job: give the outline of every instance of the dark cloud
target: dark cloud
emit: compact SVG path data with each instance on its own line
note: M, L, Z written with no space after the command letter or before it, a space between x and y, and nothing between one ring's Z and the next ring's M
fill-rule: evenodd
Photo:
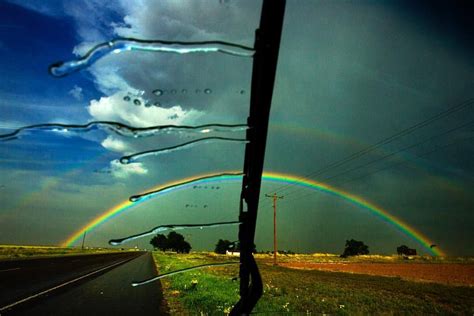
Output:
M312 175L314 179L339 187L379 205L432 239L445 250L454 254L472 254L472 199L469 194L473 187L472 126L466 124L474 120L472 105L440 115L443 111L472 98L473 71L470 8L459 8L445 2L375 1L350 2L328 1L288 1L272 108L265 169L299 175ZM84 106L80 117L111 119L141 125L173 123L196 124L213 122L240 123L247 119L252 59L216 54L196 54L180 55L133 51L107 56L79 74L94 83L102 98L84 95L89 107ZM65 5L65 14L77 26L76 53L83 53L92 45L116 36L187 41L208 40L231 41L251 46L260 11L260 1L142 1L140 5L127 1L106 5L94 0ZM304 251L339 252L346 239L358 238L370 245L372 251L390 253L403 242L416 247L410 239L371 215L334 197L315 195L294 187L284 188L264 184L263 194L278 189L288 198L281 204L280 239L282 247ZM131 213L103 226L90 241L105 242L108 233L119 232L125 235L160 224L223 219L237 215L239 186L235 185L221 195L221 191L197 190L172 194L140 208L140 212ZM96 174L88 180L109 185L112 192L121 182L123 199L161 183L208 172L242 168L243 146L232 144L207 144L167 155L146 158L139 162L147 175L130 174L128 178L114 179L108 174ZM194 139L200 135L167 135L141 139L130 139L102 134L89 138L115 155L162 147ZM376 149L321 172L321 169L431 117L437 118ZM113 204L94 197L79 218L68 218L66 224L71 231ZM257 249L268 248L272 227L267 203L262 203L257 234ZM190 233L197 249L211 247L219 238L234 239L224 231ZM186 205L209 205L205 208L185 208ZM57 199L75 199L64 192ZM157 89L164 91L160 96L152 93ZM110 168L110 162L106 161L101 168ZM4 111L7 118L15 118ZM95 194L85 190L81 194Z

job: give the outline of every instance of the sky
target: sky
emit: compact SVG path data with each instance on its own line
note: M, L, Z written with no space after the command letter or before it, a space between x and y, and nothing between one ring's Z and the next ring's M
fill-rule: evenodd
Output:
M366 242L371 253L391 254L403 243L425 254L430 251L392 222L343 197L350 195L378 207L450 255L474 255L474 166L473 161L474 95L473 26L468 17L473 10L440 2L386 1L287 1L265 159L265 171L288 175L301 181L315 181L345 194L341 195L270 181L263 181L255 242L258 250L272 250L273 216L272 200L264 195L276 193L284 198L277 201L278 248L295 251L341 253L348 238ZM140 128L161 125L246 124L249 106L252 58L214 52L181 54L133 50L108 54L80 70L58 79L47 71L51 64L80 58L96 45L120 38L192 42L218 40L252 47L260 16L261 1L240 0L166 1L149 0L108 2L96 0L64 1L0 1L0 135L24 126L46 123L83 124L93 121L112 121ZM14 139L0 142L0 244L59 245L103 213L127 201L129 197L172 182L208 174L242 170L245 145L241 142L212 141L159 155L140 158L127 165L119 162L121 156L172 146L199 139L203 133L172 132L146 137L122 136L107 128L80 131L25 130ZM86 246L105 247L108 240L139 233L160 225L202 223L238 220L240 182L222 181L168 192L141 203L87 231ZM219 239L237 240L237 226L179 230L196 250L212 250ZM205 132L205 137L245 138L245 131ZM147 247L149 239L145 238L125 245Z

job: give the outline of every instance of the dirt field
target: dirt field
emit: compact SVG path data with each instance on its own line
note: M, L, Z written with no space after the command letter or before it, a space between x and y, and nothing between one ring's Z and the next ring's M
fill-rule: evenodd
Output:
M398 277L403 279L415 281L432 282L454 285L474 286L474 264L461 264L451 263L447 264L439 263L435 264L413 263L320 263L298 262L284 262L279 264L280 266L297 269L330 271L337 272L341 272Z

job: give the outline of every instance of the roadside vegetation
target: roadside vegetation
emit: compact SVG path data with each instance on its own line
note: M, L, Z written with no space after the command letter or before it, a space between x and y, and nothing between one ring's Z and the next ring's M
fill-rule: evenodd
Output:
M260 254L256 255L262 275L264 286L264 294L253 312L276 313L336 314L341 315L365 314L474 314L474 288L466 286L451 286L433 283L405 281L398 278L312 270L299 270L271 265L271 255ZM171 314L184 313L196 314L228 313L238 299L239 280L231 280L238 276L238 265L232 266L205 268L175 275L162 279L164 294L169 306ZM237 257L207 253L180 254L163 252L154 252L155 261L160 274L207 263L238 261ZM398 261L399 263L412 262L395 256L363 256L344 259L334 255L293 255L279 256L280 262L300 261L321 262L353 262L359 260L365 262ZM416 258L427 262L428 258ZM431 259L430 263L440 259ZM468 264L473 261L462 261Z
M98 253L117 252L117 249L99 248L86 249L76 248L70 248L47 246L34 246L0 245L0 260L12 260L26 258L38 257L61 256L67 255L88 254Z

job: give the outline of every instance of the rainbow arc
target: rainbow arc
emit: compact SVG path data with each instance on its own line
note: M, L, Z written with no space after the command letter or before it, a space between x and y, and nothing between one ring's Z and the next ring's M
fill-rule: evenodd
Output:
M320 192L334 196L362 209L368 210L372 214L376 216L383 221L391 225L405 235L409 237L425 248L428 253L438 256L445 256L444 252L439 248L431 248L432 243L430 239L414 228L406 223L401 219L396 217L381 207L361 197L323 183L302 178L298 176L289 174L270 172L264 172L262 179L265 182L293 185L311 190ZM147 190L148 191L161 191L153 197L189 188L196 185L223 182L230 182L241 181L242 175L232 175L233 171L226 175L218 174L209 174L192 177L166 183ZM127 200L117 205L102 213L72 234L61 244L66 247L71 247L79 240L86 231L91 231L95 229L99 226L148 200L149 199L142 199L135 202Z

